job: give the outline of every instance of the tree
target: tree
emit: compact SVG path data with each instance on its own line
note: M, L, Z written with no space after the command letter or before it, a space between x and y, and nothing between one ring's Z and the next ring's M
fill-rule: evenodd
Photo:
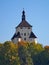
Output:
M20 45L18 49L18 53L20 58L21 64L22 65L34 65L30 54L28 51L27 47L23 45Z
M5 44L0 44L0 65L49 65L49 46L47 46L43 47L41 44L37 43L37 44L34 42L30 43L26 42L22 42L22 40L19 44L19 42L16 44L14 44L14 43L10 41L6 41L6 42L3 43Z
M15 65L17 65L15 64L20 65L19 60L18 54L17 47L15 44L10 41L6 41L3 45L1 51L1 56L0 54L1 58L0 60L2 61L2 65L4 64L5 65L12 65L10 64ZM4 61L3 62L3 60L4 60Z

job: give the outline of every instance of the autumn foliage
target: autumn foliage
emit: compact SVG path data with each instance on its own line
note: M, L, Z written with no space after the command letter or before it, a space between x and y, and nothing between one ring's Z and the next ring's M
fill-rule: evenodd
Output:
M48 49L49 49L49 46L46 46L43 48Z
M43 47L42 44L37 43L37 44L34 42L30 43L29 41L29 43L24 41L19 42L15 44L14 43L10 41L7 41L3 43L0 43L0 65L49 65L49 46L47 46Z

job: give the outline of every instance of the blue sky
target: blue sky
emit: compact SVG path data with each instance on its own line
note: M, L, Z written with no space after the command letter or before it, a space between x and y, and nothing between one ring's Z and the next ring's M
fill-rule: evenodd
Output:
M6 41L11 39L11 38L15 32L15 27L21 22L21 18L23 9L24 8L26 16L26 20L33 26L32 30L38 38L38 42L44 45L49 45L49 0L0 0L0 42L2 42L2 43Z

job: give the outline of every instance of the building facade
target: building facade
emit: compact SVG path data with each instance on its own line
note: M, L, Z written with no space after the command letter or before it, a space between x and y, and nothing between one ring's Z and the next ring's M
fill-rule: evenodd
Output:
M22 20L18 26L16 27L16 31L11 40L15 43L17 43L19 41L23 40L24 41L31 42L36 41L37 37L35 35L32 31L32 26L26 21L25 12L23 9L22 16Z

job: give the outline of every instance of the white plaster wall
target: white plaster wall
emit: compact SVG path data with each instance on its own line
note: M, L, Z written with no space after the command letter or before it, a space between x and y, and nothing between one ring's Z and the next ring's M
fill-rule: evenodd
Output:
M19 42L18 41L17 37L16 39L15 37L12 41L15 43Z
M16 34L18 32L20 32L22 39L24 40L25 37L27 42L28 40L29 42L29 37L32 30L32 28L31 26L29 30L28 27L23 27L22 30L19 26L16 30ZM24 33L26 33L26 36L24 36Z
M23 27L22 30L19 26L17 29L16 27L16 33L17 35L17 31L18 33L19 31L22 38L20 39L28 42L33 42L33 41L37 42L36 38L29 38L30 34L32 30L32 28L31 26L29 30L28 27ZM17 43L19 39L18 38L14 38L13 41L15 43ZM26 33L26 36L24 36L24 33ZM23 39L26 38L26 40Z
M37 39L35 38L31 38L30 37L29 42L33 42L37 43Z

